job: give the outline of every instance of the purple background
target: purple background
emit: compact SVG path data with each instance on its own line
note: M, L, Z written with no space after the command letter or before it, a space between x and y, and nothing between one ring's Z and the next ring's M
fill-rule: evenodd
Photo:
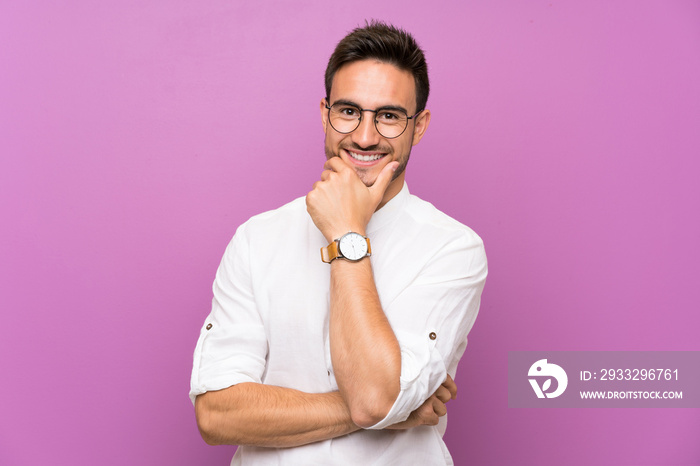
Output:
M340 2L310 1L287 3L158 0L149 2L0 2L0 310L0 364L1 370L0 463L10 465L60 464L151 465L227 464L234 447L209 447L199 438L187 395L192 353L200 327L210 307L212 277L234 228L250 216L305 194L319 175L324 157L318 104L323 94L322 74L334 44L366 18L382 18L411 30L427 52L432 82L432 126L412 157L406 176L412 191L473 228L485 239L491 267L482 307L458 376L459 398L449 405L450 424L446 440L458 465L700 464L700 417L694 409L527 410L507 408L507 353L516 350L699 350L698 314L700 115L700 3L696 1L618 1Z

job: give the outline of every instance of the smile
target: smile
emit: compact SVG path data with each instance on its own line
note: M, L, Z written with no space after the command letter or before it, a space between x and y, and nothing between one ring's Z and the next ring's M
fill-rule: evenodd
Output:
M378 160L384 156L386 154L373 154L365 155L350 151L351 150L346 150L347 153L354 159L363 162L370 162Z

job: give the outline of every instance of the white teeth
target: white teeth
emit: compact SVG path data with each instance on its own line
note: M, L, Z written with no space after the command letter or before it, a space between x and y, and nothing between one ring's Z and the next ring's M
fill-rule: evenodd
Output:
M360 161L368 162L377 160L383 156L379 154L371 155L367 155L367 156L354 153L355 152L348 151L348 152L351 156L353 158Z

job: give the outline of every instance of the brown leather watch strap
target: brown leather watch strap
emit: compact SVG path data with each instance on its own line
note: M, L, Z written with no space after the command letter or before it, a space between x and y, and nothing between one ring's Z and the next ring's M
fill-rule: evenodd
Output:
M321 258L324 263L330 263L335 259L339 257L343 257L339 250L339 239L337 239L332 242L326 247L320 248ZM367 256L370 256L372 252L369 238L363 236L367 243Z
M326 247L321 247L321 255L322 261L326 263L330 263L333 259L337 258L339 254L337 241L333 241Z

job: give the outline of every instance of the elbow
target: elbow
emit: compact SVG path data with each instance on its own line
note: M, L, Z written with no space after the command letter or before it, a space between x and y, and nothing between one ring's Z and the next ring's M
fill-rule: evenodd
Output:
M198 421L198 426L200 434L203 440L209 445L214 446L219 445L224 444L218 440L216 436L214 436L212 432L204 429Z
M195 415L198 428L202 438L208 445L237 445L250 444L250 439L248 423L239 408L242 403L240 399L239 390L240 385L235 385L226 389L206 392L197 396L195 400Z
M349 407L352 421L357 426L363 429L370 428L386 418L393 406L396 397L386 396L380 396L374 397L368 395Z
M211 446L221 445L220 444L220 443L215 440L211 435L203 430L199 424L198 425L200 433L200 434L205 443Z
M354 424L359 428L366 429L370 428L378 423L387 416L380 413L379 414L366 411L362 411L358 412L352 412L351 417Z
M221 445L225 443L217 428L218 423L216 410L212 409L209 405L206 393L197 397L195 401L195 415L198 429L203 440L209 445Z

